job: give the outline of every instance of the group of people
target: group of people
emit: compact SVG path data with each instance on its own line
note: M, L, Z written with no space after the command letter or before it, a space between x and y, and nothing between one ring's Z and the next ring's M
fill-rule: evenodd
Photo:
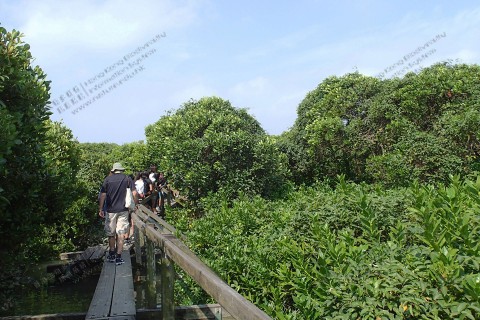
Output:
M166 195L165 189L167 184L166 178L162 172L158 172L156 166L152 165L150 168L150 172L145 171L143 172L138 172L134 178L136 190L141 200L150 196L150 200L143 204L147 205L146 206L150 207L152 211L163 218L165 217L165 210L164 206Z
M110 171L109 175L104 180L100 191L99 200L99 216L105 219L105 230L108 237L109 246L109 250L106 261L113 262L117 265L125 263L121 256L125 240L128 240L133 234L133 222L131 218L131 214L126 206L127 187L131 190L136 206L138 205L140 200L150 196L150 200L146 204L150 206L152 211L164 218L164 201L166 195L164 191L167 183L163 173L157 171L156 166L152 165L149 172L143 172L139 173L133 178L125 174L125 168L119 163L115 163Z

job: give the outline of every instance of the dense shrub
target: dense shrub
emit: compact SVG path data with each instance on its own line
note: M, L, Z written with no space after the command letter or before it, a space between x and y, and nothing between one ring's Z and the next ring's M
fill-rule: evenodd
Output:
M239 193L258 194L264 196L271 196L279 192L285 183L286 171L283 159L275 147L272 139L268 137L257 121L244 110L232 107L229 102L215 97L211 97L185 103L182 107L172 114L164 116L154 124L146 127L147 145L150 159L159 165L161 170L165 171L171 183L193 202L196 202L210 193L223 193L229 200L237 197Z
M29 45L22 42L22 35L17 31L8 32L0 26L0 122L2 129L0 145L0 254L2 258L0 264L8 262L14 255L5 254L9 252L19 252L29 239L48 212L45 203L41 201L46 187L43 146L47 129L45 122L49 117L48 104L50 84L42 70L38 66L34 67L30 64L33 59L29 51Z
M71 251L84 243L86 232L94 220L87 213L90 207L85 200L86 192L84 184L77 179L80 163L80 148L71 131L62 124L49 120L49 82L40 68L31 66L32 59L28 44L23 43L21 34L17 31L8 32L0 26L0 123L2 128L0 154L0 219L2 226L0 230L0 254L4 257L0 262L4 267L15 259L17 263L32 262L38 259L47 259L61 251Z
M476 319L480 316L480 231L480 178L475 181L464 180L454 176L448 185L422 185L415 183L402 189L385 189L379 186L348 183L341 176L334 188L324 183L292 192L287 200L269 201L259 198L240 197L231 208L224 202L209 202L206 206L208 214L190 224L182 224L192 248L235 289L265 310L276 319L451 319L455 318Z

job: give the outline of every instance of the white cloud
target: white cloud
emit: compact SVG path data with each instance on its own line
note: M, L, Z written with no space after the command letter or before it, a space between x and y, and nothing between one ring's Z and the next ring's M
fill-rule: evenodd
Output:
M79 48L87 48L94 51L127 47L132 43L138 43L154 35L173 28L180 28L188 26L197 18L196 11L198 1L188 1L178 5L173 1L131 1L123 0L117 1L109 0L101 2L92 0L56 1L25 1L19 7L23 10L22 18L25 22L21 30L30 37L45 45L68 44L72 47Z
M243 82L237 84L230 89L231 92L236 95L246 95L250 96L263 94L271 88L269 80L267 78L260 76L256 77L256 78Z

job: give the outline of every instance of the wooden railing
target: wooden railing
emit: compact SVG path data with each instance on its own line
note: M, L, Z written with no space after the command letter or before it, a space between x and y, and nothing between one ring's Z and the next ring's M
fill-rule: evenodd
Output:
M161 191L164 196L163 203L165 205L172 206L174 202L175 204L183 206L187 200L184 196L180 195L179 191L173 188L169 185L163 187L159 190L154 191L157 192ZM153 195L154 194L151 194L146 197L139 200L140 205L141 204L148 204L151 199Z
M135 228L135 253L141 252L141 246L146 247L147 259L147 281L152 280L150 287L150 295L155 295L155 273L156 267L155 248L160 249L161 253L160 266L162 314L162 319L174 319L174 305L173 292L175 277L173 265L175 263L197 283L231 315L236 319L271 319L268 315L251 303L222 280L206 265L179 239L175 235L177 233L174 227L155 215L143 205L139 205L138 209L132 215ZM136 254L137 263L141 263L141 255Z

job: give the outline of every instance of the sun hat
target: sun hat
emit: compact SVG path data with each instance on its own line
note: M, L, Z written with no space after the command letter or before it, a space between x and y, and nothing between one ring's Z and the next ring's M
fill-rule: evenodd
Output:
M125 169L121 164L121 163L116 162L118 163L114 163L112 168L111 171L112 172L116 173L117 172L125 171Z

